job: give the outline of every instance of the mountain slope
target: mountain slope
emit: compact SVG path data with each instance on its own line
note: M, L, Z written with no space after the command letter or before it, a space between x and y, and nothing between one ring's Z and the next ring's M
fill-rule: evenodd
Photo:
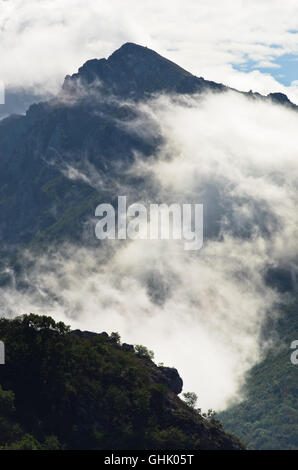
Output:
M9 449L176 449L242 449L241 443L224 432L217 422L205 419L176 396L182 390L182 382L176 370L155 366L145 348L138 348L136 353L132 345L120 344L118 335L97 334L89 332L71 331L63 323L56 323L50 317L30 315L11 320L0 319L0 337L6 344L6 364L1 366L0 387L0 448Z
M31 106L25 116L12 116L0 122L0 243L8 245L40 245L68 239L81 240L86 224L93 214L96 206L102 201L112 201L114 196L111 192L111 181L143 188L145 182L129 179L126 175L136 156L146 158L154 153L163 140L159 128L149 139L131 130L129 123L139 116L135 104L137 100L144 100L154 93L175 93L179 94L228 91L228 87L196 77L150 49L127 42L107 59L89 60L71 77L66 77L61 94L57 98ZM271 95L267 98L290 106L283 94ZM246 94L253 98L264 99L260 95Z
M226 429L238 436L252 449L298 449L298 397L297 380L298 366L291 363L290 359L291 351L290 346L293 341L298 339L298 300L293 305L286 307L275 325L268 325L268 331L276 331L274 346L270 348L264 360L250 371L245 388L246 398L241 404L232 407L219 416Z
M103 188L98 188L97 183L105 178L123 180L123 173L129 169L136 153L145 157L153 153L160 141L158 133L149 141L130 131L126 124L136 117L134 105L121 101L126 98L141 99L151 93L177 91L181 93L210 90L223 90L223 86L193 76L173 63L147 48L128 43L123 46L108 59L88 61L73 77L66 77L62 92L57 98L43 103L32 105L25 116L13 116L0 122L0 241L7 244L40 244L61 239L80 239L86 222L94 213L95 207L102 200L111 200L111 195ZM73 168L78 173L92 173L95 185L83 178L68 177Z

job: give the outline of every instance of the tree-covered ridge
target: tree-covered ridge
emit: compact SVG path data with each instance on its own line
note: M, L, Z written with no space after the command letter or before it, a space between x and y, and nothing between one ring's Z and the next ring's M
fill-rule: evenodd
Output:
M251 449L298 449L298 392L297 388L298 366L293 364L290 359L292 351L289 347L293 341L298 340L298 300L295 303L285 308L274 327L276 334L274 345L269 350L264 360L250 371L246 386L246 398L244 402L231 408L220 415L226 429L240 437ZM272 331L272 324L268 330Z
M6 348L6 364L0 367L0 449L237 449L242 447L238 440L226 434L214 419L205 419L177 396L181 389L182 382L176 370L157 366L151 361L152 354L143 347L134 348L125 344L121 345L118 334L93 334L88 332L72 331L62 323L56 323L52 318L30 314L12 320L0 319L0 337Z

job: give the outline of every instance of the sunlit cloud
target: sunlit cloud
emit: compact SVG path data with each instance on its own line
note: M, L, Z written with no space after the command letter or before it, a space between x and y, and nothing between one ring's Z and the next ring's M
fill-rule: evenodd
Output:
M106 57L125 42L134 42L147 46L168 57L196 75L223 83L229 86L247 91L251 89L263 93L282 91L288 93L291 99L298 102L297 88L283 86L267 71L261 69L266 66L269 70L277 66L276 60L286 54L298 55L298 38L297 27L298 5L291 0L280 1L252 0L245 2L238 0L190 0L186 3L179 0L150 0L145 2L113 0L106 2L102 0L77 0L70 2L42 0L8 0L0 4L0 57L0 77L7 85L38 86L38 90L53 91L59 89L65 75L73 73L88 59ZM257 63L257 71L251 70L242 73L237 66L250 61Z

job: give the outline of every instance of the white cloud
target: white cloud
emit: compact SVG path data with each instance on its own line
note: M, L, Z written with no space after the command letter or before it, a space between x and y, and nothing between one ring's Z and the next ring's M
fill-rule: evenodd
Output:
M253 67L257 69L260 68L280 68L280 65L270 61L271 60L262 60L264 61L260 61Z
M263 63L273 63L274 59L285 53L298 53L298 34L293 33L297 28L298 4L292 0L279 1L275 0L252 0L245 2L238 0L189 0L185 3L181 0L146 1L128 0L124 2L120 0L75 0L62 2L58 0L9 0L0 2L0 31L0 75L6 83L28 85L39 83L52 89L60 84L66 74L75 72L88 58L106 57L126 41L136 42L154 49L198 75L241 89L258 91L267 93L279 90L289 92L291 97L297 101L297 90L283 87L267 74L252 72L246 75L234 69L231 64L241 64L247 59Z
M150 119L154 128L159 123L165 143L153 160L139 161L133 171L155 175L158 190L155 197L166 202L189 201L204 202L206 235L203 249L195 253L185 252L178 242L138 241L122 242L112 241L96 249L67 247L55 254L45 255L35 262L35 268L27 273L32 285L32 292L16 292L14 285L0 292L1 311L47 313L76 327L98 331L120 331L123 341L144 344L155 351L157 360L178 368L185 382L185 390L198 392L201 407L221 409L237 396L246 371L261 358L262 350L258 341L265 316L274 313L275 302L283 298L265 283L265 273L268 266L285 266L297 276L298 203L297 188L298 173L297 154L298 139L297 135L298 117L296 113L278 105L254 101L235 93L174 99L163 96L141 106L136 128L131 122L131 131L144 132L139 120L143 114L150 135ZM212 225L217 219L218 227L212 235Z

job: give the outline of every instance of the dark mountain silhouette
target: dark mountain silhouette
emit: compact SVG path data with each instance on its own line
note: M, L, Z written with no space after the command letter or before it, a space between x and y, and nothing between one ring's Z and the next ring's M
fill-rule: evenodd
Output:
M9 320L0 318L0 336L6 345L6 365L1 367L0 394L0 450L33 449L49 450L64 449L181 449L239 450L243 448L239 441L226 433L214 418L205 418L178 398L177 394L181 392L182 382L176 369L155 366L150 357L151 353L143 347L135 347L121 343L118 334L97 334L89 332L72 331L62 323L56 323L50 317L31 315Z
M88 85L98 82L98 86L107 92L123 97L140 98L144 98L145 94L164 92L169 92L188 93L201 92L208 89L222 91L225 87L222 85L193 76L193 75L150 49L131 43L126 43L118 50L113 53L108 59L92 60L87 61L79 70L77 74L66 77L63 87L66 92L73 92L76 85L77 81Z
M145 99L153 93L183 93L223 92L229 90L225 86L196 77L150 49L127 42L107 59L88 60L76 75L66 77L60 96L52 100L32 105L24 116L14 115L0 121L0 242L7 245L38 245L63 239L81 239L86 220L93 214L96 206L104 197L108 201L113 197L84 178L69 179L68 174L69 168L91 172L97 179L114 178L126 183L123 175L133 161L136 153L144 157L153 154L163 138L157 130L150 141L130 131L126 124L134 118L137 112L132 104L133 100ZM282 94L273 94L266 98L251 93L247 95L257 99L268 99L292 106Z

